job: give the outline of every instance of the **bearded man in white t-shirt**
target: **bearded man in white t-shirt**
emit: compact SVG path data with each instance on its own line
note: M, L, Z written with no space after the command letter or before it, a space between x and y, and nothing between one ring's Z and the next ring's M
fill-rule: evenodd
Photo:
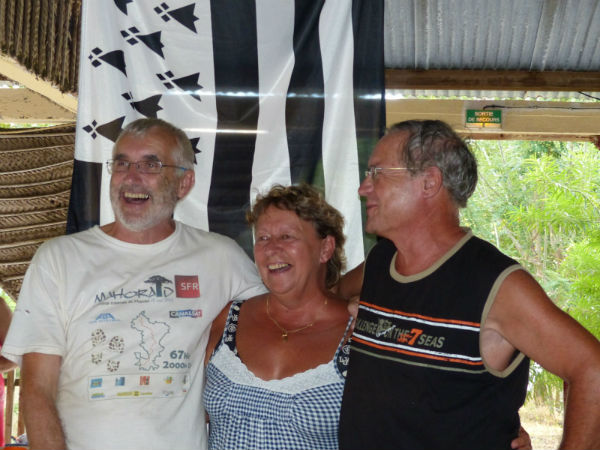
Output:
M48 241L36 253L27 272L2 354L21 365L22 389L21 404L31 449L201 449L206 448L206 429L201 399L206 341L212 320L229 300L249 298L265 291L252 262L233 240L217 234L198 230L173 220L173 211L178 201L187 195L194 185L193 152L189 140L183 131L160 119L140 119L128 125L119 136L107 167L111 174L110 197L116 220L106 225Z

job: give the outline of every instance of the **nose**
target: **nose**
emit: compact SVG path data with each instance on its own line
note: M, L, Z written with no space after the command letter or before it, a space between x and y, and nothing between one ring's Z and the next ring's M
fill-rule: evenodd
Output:
M358 192L360 196L366 197L368 194L372 189L373 185L371 176L366 176L359 186Z
M142 176L138 169L137 163L131 163L127 169L127 171L122 173L125 180L126 179L132 179L137 180L141 179Z
M268 253L271 253L275 251L280 247L278 239L272 238L271 237L264 245L264 251Z

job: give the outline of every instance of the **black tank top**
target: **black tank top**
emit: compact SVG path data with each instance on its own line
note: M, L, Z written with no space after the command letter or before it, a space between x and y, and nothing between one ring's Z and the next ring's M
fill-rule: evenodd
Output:
M340 449L351 449L509 449L511 440L517 436L519 427L518 411L525 398L528 376L529 360L520 353L516 354L511 365L502 372L490 371L484 366L479 349L480 327L504 278L520 266L491 245L469 233L426 272L404 278L393 269L396 249L391 241L381 240L368 255L359 312L352 340L349 371L345 387L340 420Z

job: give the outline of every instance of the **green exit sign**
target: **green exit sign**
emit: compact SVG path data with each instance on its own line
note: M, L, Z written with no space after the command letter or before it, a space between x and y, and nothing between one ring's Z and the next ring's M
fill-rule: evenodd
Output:
M466 119L465 126L468 128L501 128L502 124L502 110L466 110Z

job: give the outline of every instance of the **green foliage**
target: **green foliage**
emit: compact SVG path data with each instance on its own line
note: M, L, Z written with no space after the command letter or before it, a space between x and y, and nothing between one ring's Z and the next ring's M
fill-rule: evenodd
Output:
M41 123L0 123L0 129L16 129L33 128L48 127L52 125L53 124Z
M596 231L589 239L573 244L565 258L562 265L564 272L572 281L571 289L572 297L567 298L563 306L566 311L596 336L600 336L600 232Z
M6 292L0 287L0 297L7 303L10 308L14 311L16 304L15 300Z
M564 153L567 149L567 144L562 142L546 141L530 141L528 146L524 149L528 157L540 157L544 155L552 156L556 158L560 158L562 153Z
M462 222L473 229L474 233L493 243L528 269L555 302L596 336L600 337L600 239L600 152L590 144L553 142L494 141L480 141L471 144L479 163L479 181L477 189L462 215ZM562 381L538 367L532 364L530 394L556 406L562 399Z

